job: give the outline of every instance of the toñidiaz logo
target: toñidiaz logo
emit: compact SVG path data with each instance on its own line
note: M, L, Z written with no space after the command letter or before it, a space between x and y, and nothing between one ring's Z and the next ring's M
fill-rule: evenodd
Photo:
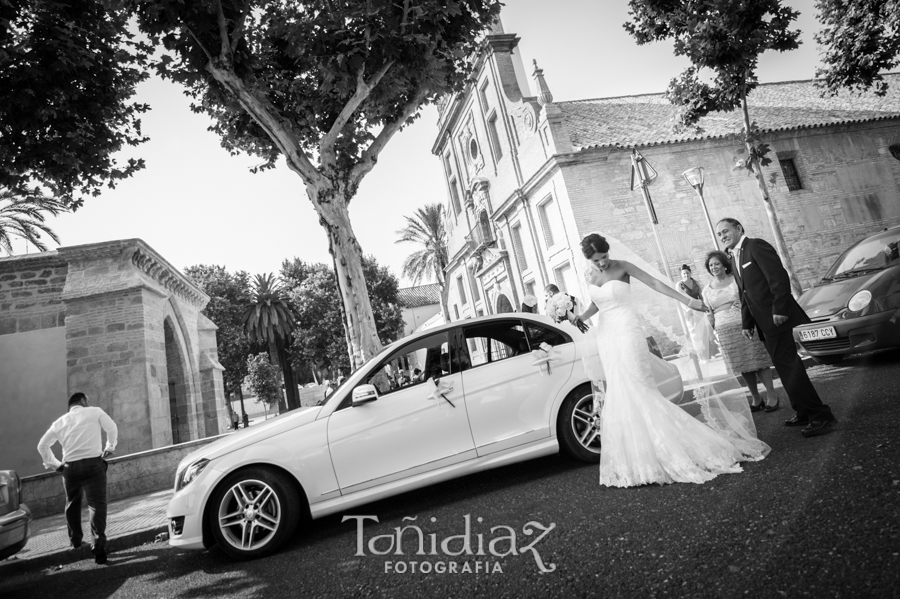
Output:
M380 522L375 515L346 515L341 521L356 520L356 556L389 556L393 558L384 562L384 573L439 573L487 573L491 574L503 572L499 558L531 554L540 572L547 573L557 570L555 563L545 563L536 546L557 526L554 522L547 526L535 521L530 521L523 525L520 534L515 528L505 525L491 526L488 534L481 532L472 533L473 526L471 516L467 513L463 518L464 533L438 538L437 533L428 533L416 524L395 527L393 533L366 537L364 527L366 521ZM403 517L403 522L417 522L417 517ZM477 517L476 524L483 524L483 518ZM438 518L430 517L430 523L436 522Z

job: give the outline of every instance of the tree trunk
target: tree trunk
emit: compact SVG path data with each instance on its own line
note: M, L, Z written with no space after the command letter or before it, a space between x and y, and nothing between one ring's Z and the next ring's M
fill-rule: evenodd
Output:
M285 390L287 409L290 410L301 408L296 382L291 364L290 356L287 350L283 345L279 344L278 351L278 355L281 367Z
M278 348L274 341L268 341L268 348L269 362L277 368L280 372L286 389L287 389L285 374L282 365ZM289 409L285 394L281 394L278 401L279 409L279 413L286 413Z
M320 216L320 222L325 229L329 239L329 250L333 256L338 290L343 308L343 313L348 339L351 370L357 369L382 348L376 329L370 300L362 267L362 251L353 231L347 207L347 200L350 195L345 189L323 188L308 184L307 191Z
M789 276L791 286L795 298L800 295L802 290L792 264L780 224L766 186L763 172L753 147L747 138L750 134L750 123L748 107L745 93L742 89L742 106L745 135L745 146L751 158L751 165L756 179L768 220L773 231L776 249Z

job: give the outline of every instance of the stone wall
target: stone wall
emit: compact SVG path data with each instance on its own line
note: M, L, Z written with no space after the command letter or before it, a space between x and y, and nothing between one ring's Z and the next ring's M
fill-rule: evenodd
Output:
M130 497L174 487L176 469L181 460L191 453L220 437L212 437L110 459L107 474L108 501ZM22 478L23 488L22 499L32 511L34 517L39 518L43 516L63 513L65 505L65 497L62 475L56 472L48 472Z
M41 435L54 419L64 414L67 396L78 391L86 393L91 403L104 409L119 427L119 456L172 444L174 423L181 442L217 435L228 422L222 383L222 369L216 353L215 325L200 313L209 298L140 239L132 239L60 248L53 252L0 259L0 359L7 355L14 357L0 361L0 407L8 418L0 418L0 451L5 459L2 465L30 473L40 466L35 448ZM169 410L170 376L174 382L175 411Z

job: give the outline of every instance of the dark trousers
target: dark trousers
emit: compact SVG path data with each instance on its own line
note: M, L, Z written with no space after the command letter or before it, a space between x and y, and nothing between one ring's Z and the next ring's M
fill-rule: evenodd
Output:
M813 421L831 421L835 419L829 407L822 402L816 390L810 380L801 359L797 353L796 344L790 329L783 333L766 335L764 341L766 347L790 401L791 407L796 411L798 419Z
M102 458L96 457L64 464L62 473L66 497L65 513L69 537L74 547L79 547L83 539L81 518L83 493L89 507L91 531L94 539L93 548L105 548L106 542L107 507L106 470L108 465Z

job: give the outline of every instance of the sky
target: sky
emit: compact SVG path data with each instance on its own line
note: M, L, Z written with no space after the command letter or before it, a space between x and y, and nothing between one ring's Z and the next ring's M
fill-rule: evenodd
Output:
M123 154L146 159L147 168L98 197L88 199L79 211L47 219L64 246L140 237L180 270L194 264L216 264L254 274L278 271L283 260L298 257L306 261L331 263L326 238L300 179L281 162L276 169L254 175L248 170L259 161L249 156L232 157L220 145L217 135L207 131L209 118L189 111L189 102L178 85L153 78L139 86L136 101L149 103L153 109L143 117L143 130L152 140ZM520 36L519 48L530 80L536 58L556 101L664 92L669 81L689 65L686 60L673 56L670 42L638 47L621 25L627 21L627 0L508 0L501 15L505 31ZM427 203L447 201L440 162L430 151L437 133L437 109L427 106L419 120L393 137L350 205L351 220L365 254L372 254L400 278L404 258L417 248L410 244L396 244L396 231L404 226L404 217ZM769 53L762 56L757 74L761 82L812 79L820 56L812 36L818 28L812 0L788 0L784 3L802 12L796 26L803 31L801 48L787 54ZM17 239L13 251L25 254L27 244ZM401 277L401 287L412 284Z

